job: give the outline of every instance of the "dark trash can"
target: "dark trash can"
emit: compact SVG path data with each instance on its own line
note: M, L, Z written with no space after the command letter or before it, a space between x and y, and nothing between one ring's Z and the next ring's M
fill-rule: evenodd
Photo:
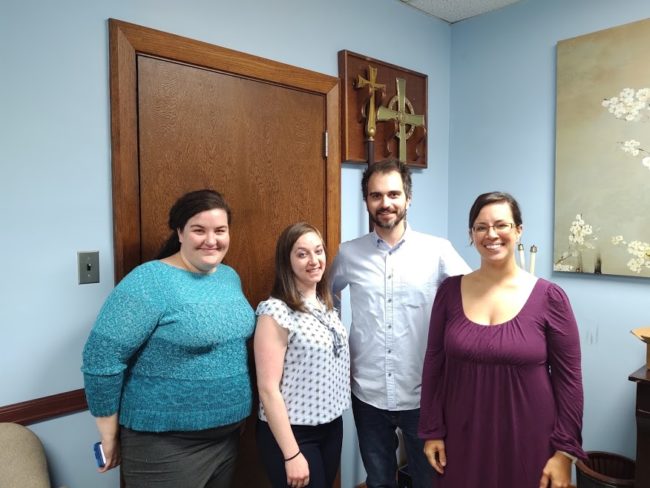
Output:
M589 459L586 463L579 461L576 465L577 488L609 488L634 487L635 479L635 461L623 456L606 452L595 451L591 451L586 453Z

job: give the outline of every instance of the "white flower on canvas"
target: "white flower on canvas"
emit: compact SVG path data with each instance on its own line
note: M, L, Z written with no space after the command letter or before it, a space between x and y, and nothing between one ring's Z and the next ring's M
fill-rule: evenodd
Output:
M650 244L642 241L636 240L630 242L626 242L622 235L614 236L611 239L612 244L617 245L627 245L627 252L633 256L626 264L630 270L638 274L645 269L650 269Z
M553 265L554 271L565 271L582 272L582 254L585 249L597 249L594 243L599 238L595 235L593 226L587 223L584 219L582 214L578 212L569 227L569 234L568 238L569 244L568 248L556 260Z
M602 100L601 104L612 114L618 119L628 122L636 122L648 120L650 105L650 88L647 87L636 90L632 88L625 88L616 96ZM650 152L641 146L641 142L634 139L617 142L623 151L633 157L641 156L641 163L645 168L650 169Z
M622 235L617 235L619 236L613 236L611 239L611 241L613 245L617 245L623 243L625 243L624 239Z
M644 148L640 146L640 142L634 139L631 139L618 143L623 151L624 152L634 157L641 155L643 156L642 161L642 165L646 167L650 164L650 153Z
M569 264L559 263L555 263L553 267L554 271L558 271L569 272L574 271L574 266Z
M636 95L637 99L641 101L646 103L650 102L650 88L643 88L638 90Z
M602 101L602 106L608 109L609 113L613 114L618 119L622 119L626 121L638 121L642 119L643 115L643 111L649 109L650 92L650 88L642 88L637 91L631 88L624 88L618 95Z
M633 139L625 141L622 144L622 149L624 152L632 154L633 156L637 156L639 154L639 150L640 142Z
M568 239L571 245L583 246L585 248L593 249L594 245L589 241L598 239L596 237L592 238L588 237L593 234L593 227L585 222L582 217L582 214L577 214L569 229L570 233Z
M647 156L642 159L642 165L650 170L650 156Z

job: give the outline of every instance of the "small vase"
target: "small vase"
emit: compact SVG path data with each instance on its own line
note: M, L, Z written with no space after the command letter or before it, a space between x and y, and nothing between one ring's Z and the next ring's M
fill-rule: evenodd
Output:
M600 252L598 252L595 259L594 274L602 274L602 260Z
M576 259L575 272L578 273L582 273L583 271L583 258L582 251L577 251Z

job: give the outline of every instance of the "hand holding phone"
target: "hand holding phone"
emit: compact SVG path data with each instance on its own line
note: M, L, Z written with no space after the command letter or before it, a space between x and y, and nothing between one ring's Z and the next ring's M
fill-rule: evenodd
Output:
M106 460L101 443L102 442L96 442L93 446L94 455L97 463L98 468L103 468L106 464Z

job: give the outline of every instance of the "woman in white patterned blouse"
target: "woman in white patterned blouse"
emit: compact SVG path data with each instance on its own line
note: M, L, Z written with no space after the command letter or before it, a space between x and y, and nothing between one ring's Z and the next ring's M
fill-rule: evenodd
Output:
M260 404L257 432L257 442L261 457L274 488L331 487L339 467L342 441L342 412L349 407L350 392L348 336L334 308L326 273L326 251L320 232L309 223L301 222L287 227L278 239L275 258L276 272L271 298L258 304L256 313L258 317L254 346Z

